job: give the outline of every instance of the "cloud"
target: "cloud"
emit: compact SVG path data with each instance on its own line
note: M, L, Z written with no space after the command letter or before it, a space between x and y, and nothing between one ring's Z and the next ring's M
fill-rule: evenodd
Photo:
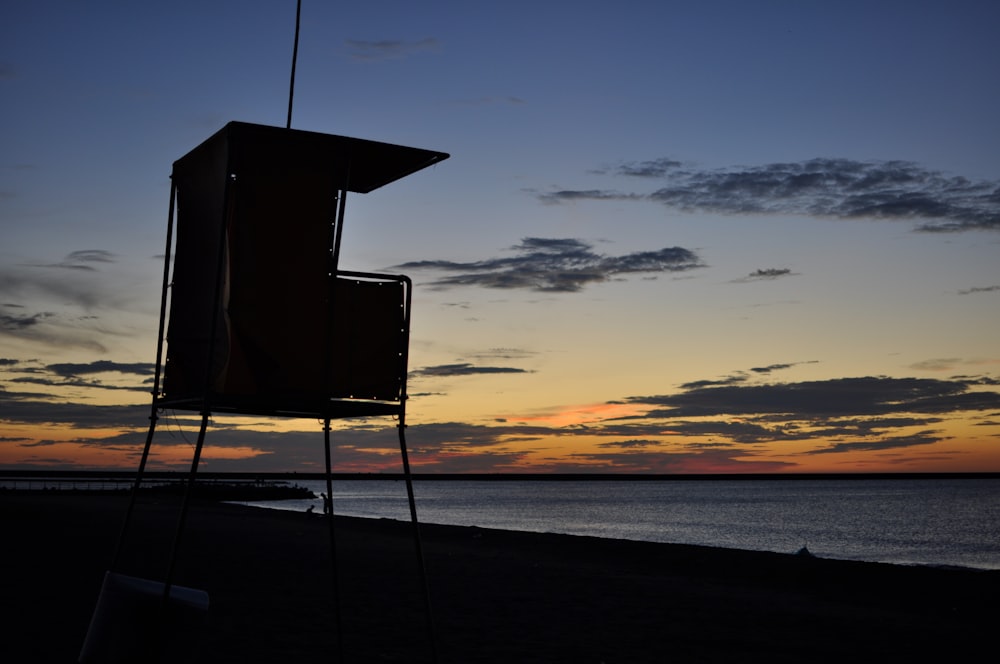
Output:
M682 162L666 158L660 158L660 159L620 164L616 167L599 169L592 171L596 174L612 174L650 178L657 178L664 177L669 173L674 171L683 166Z
M0 334L62 348L82 348L101 353L107 353L106 343L109 337L132 337L141 330L134 322L137 318L149 316L149 297L153 281L128 273L128 267L115 265L119 261L115 253L101 249L87 249L71 252L57 261L36 260L20 264L0 266Z
M722 385L730 385L742 383L748 381L748 376L743 373L739 373L720 379L705 379L688 382L681 384L681 388L689 390Z
M91 249L93 250L80 250L72 252L59 262L36 266L37 267L48 267L64 269L93 271L97 269L91 263L116 263L114 254L104 250Z
M69 264L96 263L115 263L115 255L111 252L105 250L93 249L89 250L79 250L71 252L64 260L64 263Z
M377 61L407 57L422 52L439 50L440 44L436 38L425 38L417 41L393 40L380 40L374 41L349 39L345 40L351 59L365 61Z
M598 447L607 448L630 449L642 449L652 447L657 447L661 445L660 441L645 439L630 439L628 440L614 441L598 444Z
M60 314L50 311L43 311L32 314L3 313L4 308L23 308L18 305L0 305L0 336L8 336L63 348L80 348L99 353L107 353L108 349L102 342L108 333L108 329L100 329L95 324L95 317L69 314Z
M608 190L589 189L591 190L560 190L538 194L537 196L541 202L555 204L580 200L616 201L619 200L645 200L646 196L639 194L632 194Z
M605 282L615 276L638 273L654 273L683 271L705 266L696 253L680 247L673 247L612 257L594 253L590 244L578 239L560 238L529 238L510 249L519 255L506 258L496 258L468 263L460 263L443 260L409 262L397 266L393 269L443 271L451 274L430 283L441 289L459 286L474 286L498 289L523 289L541 292L578 292L591 284Z
M1000 410L1000 392L971 389L994 383L982 377L956 378L948 380L876 377L860 377L794 383L750 384L743 381L694 381L674 395L634 397L620 403L649 405L648 410L588 425L587 434L641 439L663 437L689 448L704 438L715 444L745 446L776 442L809 446L820 441L823 446L801 454L826 454L842 452L870 452L932 444L950 438L941 431L926 428L946 422L952 414L975 411L987 416ZM924 429L911 433L904 430L919 427Z
M743 283L766 280L774 280L782 277L795 275L790 269L784 268L769 268L765 269L758 269L746 276L732 281L735 283Z
M818 437L862 437L869 438L881 434L886 431L918 426L927 426L944 422L943 418L935 416L916 417L903 415L897 415L892 417L880 416L876 417L838 418L829 421L823 422L821 427L814 428L811 433Z
M48 370L60 376L67 377L73 377L86 374L109 372L115 372L127 374L135 374L143 376L153 376L155 369L155 363L122 363L105 360L99 360L88 363L60 363L50 364L46 366Z
M44 402L48 402L65 393L58 391L64 388L92 388L149 393L156 365L152 363L122 363L105 360L99 360L87 363L55 363L42 366L34 362L21 362L5 363L0 360L0 367L5 375L5 381L10 385L38 385L56 389L43 394L22 394L3 393L10 402L17 400L23 403L38 399ZM105 376L93 378L93 374L109 374L121 374L114 377ZM145 380L134 380L133 376L139 376Z
M836 443L824 448L803 452L804 455L814 455L847 452L868 451L877 451L932 444L941 441L942 437L936 435L931 430L909 436L889 437L873 441L857 441Z
M507 424L489 426L462 422L441 422L417 425L413 425L412 435L408 434L408 439L412 438L415 444L436 449L457 450L492 446L504 440L512 437L522 441L532 441L553 433L551 428L539 425Z
M95 318L86 316L63 315L48 311L43 311L32 315L0 313L0 337L4 335L62 348L80 348L103 354L109 351L102 341L108 334L107 329L96 329L94 322ZM10 305L1 305L0 312L6 307Z
M55 315L53 312L40 312L32 315L0 315L0 331L18 332L30 328Z
M748 418L721 420L674 419L664 415L661 411L652 411L645 414L634 416L634 422L625 421L620 417L618 422L602 422L599 427L602 436L630 436L635 437L668 436L675 440L683 440L686 447L696 441L703 441L706 437L711 440L724 440L726 445L760 443L765 442L799 440L814 437L801 431L798 425L791 424L792 418L787 422L752 421Z
M92 380L86 380L79 378L73 378L61 380L57 380L41 377L34 377L28 376L11 379L10 383L33 384L54 387L74 387L97 388L103 389L145 392L149 391L148 387L144 387L136 385L113 385Z
M0 314L0 336L6 335L61 348L80 348L97 353L106 354L109 348L100 341L107 335L107 330L92 329L92 325L84 325L86 318L59 316L51 312L42 312L31 316L15 316Z
M471 354L478 359L500 359L504 360L523 359L537 356L538 352L519 348L497 347L473 353Z
M95 265L116 263L115 254L108 251L92 249L72 252L57 262L25 264L13 267L0 267L0 295L6 303L1 306L24 308L17 300L29 300L36 303L39 299L64 303L68 302L85 308L92 308L104 304L117 286L108 282L110 277L100 278L99 271ZM70 278L57 270L71 270L84 273Z
M959 358L932 358L911 364L910 367L914 369L926 371L950 371L954 369L956 365L960 364L963 361Z
M602 172L622 176L658 179L663 186L644 194L597 189L583 190L562 190L537 194L545 204L581 200L646 200L660 203L676 210L734 215L799 215L841 219L886 219L918 222L917 230L925 232L953 232L975 230L1000 230L1000 182L972 181L963 177L948 176L907 161L862 161L819 157L808 161L711 170L685 168L678 162L667 159L623 164Z
M720 379L704 379L685 383L681 385L682 389L689 390L714 386L731 385L737 385L748 381L751 373L759 375L769 374L774 372L791 368L803 364L816 364L816 360L811 361L784 363L777 363L765 366L755 367L750 368L749 373L745 371L738 371L731 375Z
M765 374L780 370L791 368L799 363L781 363L758 367L752 367L749 371L760 374Z
M463 376L481 374L518 373L529 373L524 369L506 367L476 366L469 363L456 363L451 364L431 366L410 372L410 377L430 377Z
M765 415L795 416L799 418L823 418L857 416L877 416L901 412L930 414L962 411L1000 409L1000 393L968 390L970 382L959 380L875 377L856 377L794 383L697 387L677 394L628 398L626 403L647 404L656 408L646 416L669 417Z
M959 291L958 294L962 295L966 295L980 293L993 292L1000 291L1000 285L994 285L986 287L975 287Z
M28 424L56 424L67 425L75 429L135 428L144 426L148 419L150 407L148 404L123 406L104 406L60 401L56 402L39 399L37 394L14 393L7 391L2 391L6 403L0 414L0 420Z

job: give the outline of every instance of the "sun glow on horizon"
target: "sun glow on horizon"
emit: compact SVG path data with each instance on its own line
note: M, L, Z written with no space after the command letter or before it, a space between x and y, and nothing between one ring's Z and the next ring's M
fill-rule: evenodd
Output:
M529 424L542 424L554 427L564 427L638 416L644 413L649 407L639 405L616 403L598 403L576 406L565 406L552 408L534 415L511 415L504 418L514 422Z

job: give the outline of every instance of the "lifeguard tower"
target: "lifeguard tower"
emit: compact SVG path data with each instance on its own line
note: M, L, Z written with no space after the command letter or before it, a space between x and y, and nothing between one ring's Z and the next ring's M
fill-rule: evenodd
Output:
M174 563L212 414L255 415L317 419L323 422L327 495L331 496L331 420L380 416L395 417L419 567L423 575L423 561L405 437L407 359L412 285L407 276L340 270L339 262L347 192L365 194L449 158L445 153L354 138L232 121L173 164L156 362L150 424L118 546L81 655L81 662L123 661L143 647L140 621L166 616L190 626L208 606L205 592L173 586ZM149 456L159 415L164 409L198 411L201 421L169 565L162 580L122 578L115 570ZM107 621L125 619L135 624L134 637L123 638L121 629L111 631ZM149 597L171 611L124 609L121 603L149 607ZM332 548L335 521L328 516Z

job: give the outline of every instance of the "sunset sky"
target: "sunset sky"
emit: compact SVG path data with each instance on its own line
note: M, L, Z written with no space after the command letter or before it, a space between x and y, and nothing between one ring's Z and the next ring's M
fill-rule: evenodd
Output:
M423 472L731 472L1000 471L1000 4L988 1L893 1L405 2L304 0L292 127L444 151L451 159L370 194L348 197L341 268L408 273L415 283L407 433L414 469ZM231 120L285 126L296 1L179 0L171 3L12 1L0 11L0 469L134 468L148 423L171 164ZM322 429L317 421L218 417L209 431L202 467L217 471L315 471L323 468ZM393 421L340 422L333 463L337 471L399 471ZM186 467L198 431L193 413L166 413L159 424L152 467Z

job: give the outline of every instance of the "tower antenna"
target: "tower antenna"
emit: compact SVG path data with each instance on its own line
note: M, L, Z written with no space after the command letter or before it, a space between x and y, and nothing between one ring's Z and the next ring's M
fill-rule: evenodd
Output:
M290 82L287 119L286 126L287 130L291 128L292 113L295 81L296 66L300 26L301 0L297 0L294 40Z

